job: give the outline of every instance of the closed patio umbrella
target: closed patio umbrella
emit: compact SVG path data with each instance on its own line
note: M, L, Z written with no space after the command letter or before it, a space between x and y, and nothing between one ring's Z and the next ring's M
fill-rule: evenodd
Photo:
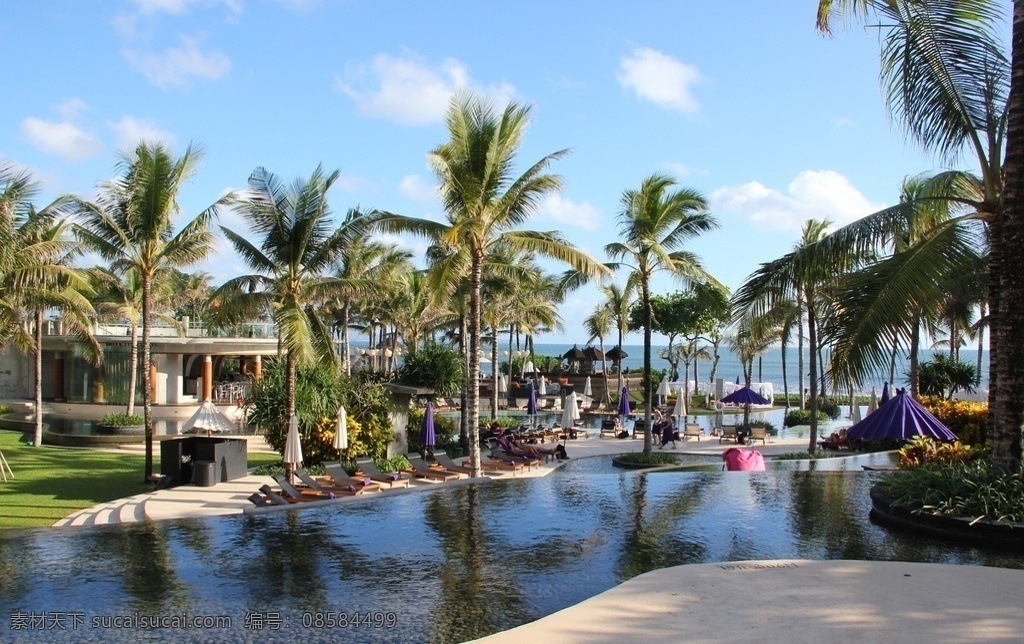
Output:
M532 382L529 385L527 406L526 410L531 419L531 427L535 424L536 415L538 412L537 398L536 391Z
M591 377L587 375L584 385L583 395L588 397L592 397L592 388Z
M344 407L340 406L338 410L337 426L333 444L334 448L340 451L348 448L347 414Z
M861 422L862 417L859 404L855 401L853 406L852 413L852 419L854 424Z
M874 386L872 388L868 406L867 409L867 415L869 415L876 411L878 407L877 392Z
M294 481L294 470L303 463L303 458L299 433L298 428L298 417L293 413L289 419L285 447L282 459L286 471L286 475L291 483Z
M659 396L659 403L664 404L665 400L670 394L670 390L667 378L668 377L664 375L655 393Z
M687 412L684 389L679 389L676 402L673 412L673 416L677 419L677 424L681 425L685 424L685 419Z
M574 391L566 397L564 405L563 412L561 419L561 424L564 429L571 429L580 418L577 402L577 397Z
M539 380L539 384L538 395L543 396L547 396L547 382L546 377L542 376Z
M628 389L624 386L620 393L620 399L618 409L619 414L623 416L628 416L631 412L631 405L630 405Z
M419 438L420 445L428 449L434 447L436 443L436 434L434 420L434 411L432 405L428 403L426 407L421 427Z

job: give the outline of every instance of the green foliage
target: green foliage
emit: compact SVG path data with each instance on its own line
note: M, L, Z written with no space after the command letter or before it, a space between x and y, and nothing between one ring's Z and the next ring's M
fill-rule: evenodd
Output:
M436 439L438 448L442 450L447 443L458 442L459 428L453 418L435 414L434 421ZM419 449L419 435L425 412L425 408L409 408L409 422L406 432L407 443L411 451Z
M764 427L768 433L773 435L777 433L777 428L770 421L759 420L753 421L747 424L741 424L737 425L737 431L747 431L752 427Z
M405 455L399 454L389 459L385 458L375 459L375 463L382 472L395 472L412 467L408 459Z
M783 423L784 427L792 427L798 425L810 425L811 412L808 408L803 410L795 409L786 414ZM818 421L825 421L829 418L824 412L819 410L817 415Z
M350 458L361 455L382 456L394 438L388 413L392 398L383 383L374 374L356 373L351 378L337 375L334 366L320 363L296 370L296 411L305 464L312 465L344 456ZM284 359L266 361L262 379L254 384L248 401L248 423L263 430L268 445L283 453L287 430ZM349 446L343 455L333 448L338 408L343 405L347 411Z
M441 397L457 395L461 390L464 379L464 365L461 353L458 349L438 343L429 342L405 356L398 374L398 382L408 385L432 389L435 395Z
M145 425L145 420L143 416L137 415L129 415L122 413L117 413L113 412L105 415L98 422L97 424L112 427L124 427L141 426Z
M1020 469L1007 473L992 467L986 459L979 459L966 463L926 465L883 477L877 485L879 491L893 498L897 505L909 508L916 512L960 516L1018 523L1024 522L1024 470Z
M6 415L12 413L12 410L13 411L11 407L7 405L0 404L0 416Z
M984 456L984 450L975 449L958 441L953 443L945 443L923 436L916 436L911 444L900 449L899 469L910 469L926 465L941 464L963 464L975 460Z
M958 437L960 441L966 444L979 446L985 444L987 430L989 422L989 413L987 403L932 397L919 398L920 403Z
M819 450L812 454L806 451L798 452L792 452L774 455L770 456L772 460L815 460L820 459L833 458L846 455L838 452L826 450Z
M841 412L840 404L834 399L826 397L822 397L818 399L818 411L825 414L829 419L834 420L838 418Z
M622 454L615 458L619 461L637 464L654 465L675 465L678 461L674 454L664 453L655 453L645 454L640 452Z
M918 382L921 395L949 398L959 391L974 392L980 381L980 374L976 366L972 363L962 361L945 354L935 354L932 361L924 362L919 365Z

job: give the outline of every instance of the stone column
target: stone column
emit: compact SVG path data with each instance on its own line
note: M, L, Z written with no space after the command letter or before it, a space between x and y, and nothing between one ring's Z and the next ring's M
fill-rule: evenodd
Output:
M255 355L253 358L253 380L256 381L260 380L262 375L262 357L259 355Z
M202 389L200 401L204 402L208 400L212 400L213 386L213 376L212 357L209 355L203 355L202 378Z

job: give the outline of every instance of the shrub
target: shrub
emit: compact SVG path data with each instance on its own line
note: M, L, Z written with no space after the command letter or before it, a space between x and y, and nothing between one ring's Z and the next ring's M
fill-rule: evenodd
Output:
M755 421L751 421L750 423L737 425L737 431L749 431L749 428L754 427L764 427L768 433L773 435L777 433L777 429L770 421L759 420Z
M809 409L802 410L796 409L787 413L784 419L784 427L790 427L798 425L806 425L810 423L811 413ZM823 412L819 410L817 415L818 421L824 421L828 419L828 416Z
M940 464L963 464L977 459L983 456L983 451L975 449L959 441L952 443L943 443L927 437L916 436L911 444L900 449L899 469L911 469L925 465Z
M1019 523L1024 521L1024 470L1007 473L992 468L986 460L980 459L964 464L928 465L886 476L878 481L877 490L893 498L895 504L915 511Z
M938 397L921 397L919 402L949 428L959 439L963 443L970 445L984 445L986 438L989 417L988 404L963 400L949 400Z
M818 409L820 413L824 413L828 418L834 420L840 416L840 405L833 398L823 397L818 400Z
M9 406L8 405L0 404L0 416L6 415L12 413L13 409Z
M390 393L374 375L360 372L351 378L338 375L331 364L314 365L296 370L296 411L305 464L312 465L326 461L365 455L376 457L383 456L394 437L388 412L391 405ZM287 431L287 417L284 360L267 361L261 380L254 383L248 402L248 424L261 428L269 445L283 454ZM349 447L343 455L333 448L337 410L343 404L347 410Z
M445 345L428 342L421 347L407 354L398 373L398 381L403 384L432 389L435 396L452 396L460 393L464 380L464 365L461 353L456 349Z
M673 454L665 453L658 453L644 454L641 452L634 452L620 455L615 458L620 461L639 464L656 465L671 465L675 464L679 461Z
M122 413L116 413L112 412L102 417L98 422L100 425L112 427L128 427L145 425L145 420L143 416L135 415L129 415Z
M435 414L434 421L437 447L443 449L447 444L458 441L459 428L452 418ZM410 450L418 450L420 446L419 441L419 435L426 409L413 407L409 411L409 419L406 431L406 439Z

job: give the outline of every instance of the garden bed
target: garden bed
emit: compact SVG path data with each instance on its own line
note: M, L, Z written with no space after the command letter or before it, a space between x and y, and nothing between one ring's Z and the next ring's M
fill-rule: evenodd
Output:
M892 498L872 487L871 494L872 506L871 517L878 523L887 527L910 530L938 538L983 545L1018 548L1024 545L1024 525L965 517L917 512L915 508L895 505Z

